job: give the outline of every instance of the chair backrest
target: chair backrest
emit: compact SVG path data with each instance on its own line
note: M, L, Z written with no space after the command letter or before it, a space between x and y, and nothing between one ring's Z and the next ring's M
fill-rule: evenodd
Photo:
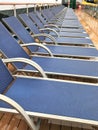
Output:
M29 13L29 16L32 20L33 21L36 23L39 29L42 28L44 28L44 26L40 20L34 12L30 12L32 13Z
M17 42L11 35L9 32L1 22L0 24L0 48L1 50L7 57L12 58L17 57L30 58L29 56ZM15 63L16 67L21 68L23 68L23 65L25 64L21 63Z
M33 34L37 34L40 33L39 29L37 28L35 24L27 15L28 14L19 14L19 18L25 26L29 27Z
M24 43L31 43L35 42L33 38L25 28L21 22L20 23L19 19L13 16L5 18L2 19L2 20L9 28L13 33L15 33L18 38ZM32 48L30 45L29 49L33 50L31 51L36 51L37 49L38 48L33 46Z
M14 79L4 64L0 58L0 93L3 93L5 91L3 90L7 90L6 89L9 85Z
M55 16L57 14L62 10L64 9L61 7L54 7L50 8L50 9Z
M28 27L29 27L30 31L34 34L40 34L40 32L38 28L35 24L27 15L28 14L20 14L19 17L22 22ZM42 41L45 39L45 38L41 36L42 37L37 38Z
M50 20L47 15L46 16L44 9L43 11L42 9L41 14L47 22L48 21Z
M54 17L54 16L49 9L45 9L44 8L43 13L45 16L46 17L47 16L49 21L50 20Z
M43 25L47 24L47 23L43 17L42 16L40 12L36 11L36 14L40 20L43 24Z

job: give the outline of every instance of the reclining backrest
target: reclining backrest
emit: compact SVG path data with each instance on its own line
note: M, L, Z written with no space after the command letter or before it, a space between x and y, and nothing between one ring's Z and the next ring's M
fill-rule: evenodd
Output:
M15 33L23 43L32 43L36 41L34 39L25 28L22 23L18 20L19 19L13 16L7 18L3 18L2 20L11 30L11 31ZM32 48L32 51L36 51L37 49L38 48L33 46L33 48L31 47L28 49L31 49Z
M28 55L23 49L17 42L10 34L7 29L6 29L2 23L0 23L0 48L3 53L9 58L20 57L26 58L30 58ZM21 68L23 68L23 65L25 64L21 63L15 63L16 67Z
M44 9L43 11L42 9L41 14L44 18L46 21L50 21L50 18L48 18L47 14L46 14Z
M31 12L30 14L29 12L29 16L32 20L33 21L36 23L39 28L44 28L44 26L39 19L35 13Z
M36 14L40 20L43 24L43 25L47 24L47 23L42 16L40 12L36 11Z
M8 70L0 58L0 93L3 93L4 91L14 79L13 78L11 74L10 74Z
M55 18L54 17L54 16L52 12L51 13L50 9L44 9L43 11L45 15L47 15L49 19Z
M54 15L58 14L61 10L62 11L63 8L59 7L52 7L51 10Z
M30 31L34 34L37 35L35 34L40 34L40 32L38 28L35 24L34 21L31 20L27 15L28 14L20 14L19 17L22 22L28 27L29 27ZM41 36L42 37L38 37L40 38L38 39L43 41L45 38Z
M28 14L19 14L19 18L22 22L24 24L30 28L31 30L32 28L31 32L32 30L33 34L37 34L40 33L39 29L37 28L35 24L27 15Z

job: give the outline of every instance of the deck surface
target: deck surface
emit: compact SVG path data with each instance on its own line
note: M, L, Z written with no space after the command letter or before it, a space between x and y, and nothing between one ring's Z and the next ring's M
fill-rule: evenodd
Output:
M18 115L6 113L0 113L0 130L31 130L27 125L23 119ZM40 127L40 130L94 130L93 128L89 126L85 126L85 127L82 125L77 126L77 125L70 123L65 123L67 124L62 123L64 124L62 125L63 124L59 125L55 122L49 120L43 119L42 119Z
M83 26L90 38L94 44L97 49L98 49L98 20L86 13L81 9L79 10L80 9L76 10L76 16L77 14L79 21L80 19L80 22Z

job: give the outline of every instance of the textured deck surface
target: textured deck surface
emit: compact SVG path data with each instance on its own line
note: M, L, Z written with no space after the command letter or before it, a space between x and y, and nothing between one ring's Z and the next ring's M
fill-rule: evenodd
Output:
M22 118L23 117L21 117L18 115L11 114L7 113L0 113L0 130L30 130L30 129ZM58 123L54 124L56 123L51 121L44 119L41 121L40 130L95 130L89 126L85 126L85 128L83 128L83 125L79 125L78 127L77 125L70 123L68 123L64 124L64 122L62 126L62 124L60 125L56 124Z
M90 38L93 42L96 48L98 49L98 20L86 13L82 10L76 10L76 13L81 23L88 34Z

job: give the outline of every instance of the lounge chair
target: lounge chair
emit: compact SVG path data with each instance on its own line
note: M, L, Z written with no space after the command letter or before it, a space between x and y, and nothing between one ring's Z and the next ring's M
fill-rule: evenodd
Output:
M29 23L29 27L31 24L31 29L29 30L31 30L33 34L37 34L44 33L45 30L45 33L48 33L54 37L58 37L59 35L57 31L56 33L56 30L50 28L46 28L43 30L42 31L38 29L39 28L35 25L37 24L35 23L25 14L20 14L19 17L22 22L27 26ZM38 20L38 25L41 24L43 23L40 23ZM49 32L53 32L53 36L51 33ZM27 22L24 21L25 18L26 20ZM28 19L26 19L26 18L27 18ZM36 20L37 20L37 19L36 18Z
M58 25L53 24L49 24L49 23L45 21L40 12L36 11L36 13L37 17L38 17L45 27L50 27L54 29L57 29L55 30L59 32L60 31L62 35L63 32L67 32L80 33L86 33L84 29L78 28L79 29L71 28L59 28Z
M98 104L98 86L96 85L92 85L86 84L88 85L81 84L64 82L58 81L51 79L51 80L40 78L34 78L14 77L10 74L6 67L0 59L0 111L14 113L18 113L23 116L28 125L31 129L32 130L39 130L41 118L52 119L58 120L62 122L63 121L89 125L96 128L98 127L98 110L97 112ZM35 117L38 117L38 124L37 122L35 126L33 119ZM34 117L33 118L29 118L32 117Z
M55 22L59 27L66 28L71 28L69 27L74 28L83 28L79 21L78 22L78 18L76 19L76 16L72 10L70 12L70 9L67 9L65 15L65 19L64 17L62 22L60 18L59 22L57 22L59 21ZM42 14L48 21L53 17L49 10L50 9L46 9L41 12ZM71 17L75 19L70 19L67 18L68 14L70 18L71 16L73 16ZM55 19L53 22L48 22L50 23L54 23ZM68 12L68 10L69 10L69 11ZM74 17L75 17L75 18L74 18Z
M50 9L45 9L41 11L41 12L45 19L51 21L49 22L55 23L61 26L62 22L64 18L64 15L63 18L61 12L58 18L58 16L56 17L52 12ZM66 7L65 10L66 12ZM48 12L48 17L47 15ZM65 15L64 12L63 14ZM46 12L47 12L47 13L46 14Z
M78 28L78 26L76 24L77 20L78 22L79 27L81 24L79 22L77 17L74 12L71 8L66 8L66 12L64 17L63 22L65 21L66 22L67 20L67 24L66 25L63 23L63 26L65 26L65 28L62 27L62 23L61 19L59 23L56 23L55 21L55 25L59 27L60 32L64 32L66 31L70 32L68 31L73 32L82 32L80 31L85 32L83 28ZM52 26L53 27L54 26L54 22L49 22L51 18L52 17L48 18L49 15L45 15L46 11L41 11L43 12L43 16L44 16L43 18L41 12L36 11L37 16L38 16L44 25L47 24L48 24L49 27L49 23L53 23ZM73 26L72 25L72 21L74 20ZM70 29L70 27L73 27L73 28ZM71 22L69 25L70 20ZM49 13L49 11L46 12ZM44 18L45 16L45 20Z
M98 55L98 53L96 49L94 48L90 48L84 47L86 48L81 47L69 46L51 45L44 45L49 48L53 55L53 56L62 57L71 57L75 58L73 57L80 58L92 58L90 59L94 58L93 59L97 57ZM29 43L33 43L35 42L34 40L28 32L17 18L13 17L12 17L10 21L10 18L4 19L3 20L6 24L11 30L19 39L19 40L23 41L21 42L25 44ZM28 46L29 48L32 52L32 53L43 54L41 53L46 54L47 54L47 51L46 51L41 48L37 48L38 51L34 51L34 46L32 49L32 46ZM31 26L29 27L29 23L33 22L31 20L31 22L27 20L28 16L25 20L27 24L28 22L28 27L30 28ZM35 26L34 23L33 26ZM35 29L34 31L36 31ZM15 22L12 22L13 21ZM13 24L14 23L16 24Z
M57 27L55 30L56 32L56 35L55 32L53 32L51 31L55 31L52 29L54 28L48 28L50 27L44 28L44 26L41 22L37 17L35 13L34 15L33 11L32 13L29 13L29 16L32 20L33 23L34 21L36 25L37 23L37 25L39 29L39 30L43 32L44 31L49 31L49 34L53 36L66 37L72 37L73 38L74 37L79 38L83 37L81 38L85 37L83 38L88 37L89 37L87 33L81 32L83 33L66 32L57 32L56 29L57 31ZM28 25L29 22L29 28L30 26L30 19L26 17L28 17L26 14L20 14L19 17L22 21L24 23L28 26ZM31 22L31 25L32 26L33 26L31 29L35 27L35 25L34 27ZM28 20L28 23L26 21ZM36 28L37 30L37 27Z
M98 62L93 61L77 60L58 58L52 57L34 56L33 54L33 57L28 55L23 49L17 42L10 34L6 28L1 24L0 25L0 48L6 57L11 58L16 57L21 57L30 59L40 65L44 71L48 76L52 76L54 78L59 78L64 77L64 80L67 77L74 77L75 80L77 80L77 79L81 81L82 79L86 79L84 81L87 79L88 82L97 82L98 75L97 70L98 72ZM19 63L17 65L15 62L15 66L20 69L19 71L21 72L21 69L25 69L25 72L30 72L28 71L36 72L35 68L34 70L30 65L27 65ZM34 50L36 47L34 43L34 45ZM58 77L55 77L56 76Z
M65 38L60 37L62 38L59 37L55 39L56 38L52 37L48 34L42 33L44 34L36 34L32 36L37 38L38 37L42 38L40 39L45 41L43 42L46 42L48 44L54 44L55 41L56 44L63 45L70 45L85 46L92 46L90 45L94 46L93 45L92 41L88 38L73 38L69 37L71 38L65 37L67 38L63 37ZM16 17L12 16L10 17L1 19L3 20L3 21L12 31L13 32L17 34L20 29L19 25L20 23L18 19ZM40 36L45 36L49 37L44 39L46 40L43 39L45 38ZM52 40L53 41L50 40L51 38ZM18 32L15 32L16 31ZM24 35L23 36L24 38Z
M67 7L62 7L64 8L60 7L53 7L49 8L52 14L57 18L64 18L66 11Z
M64 17L66 13L67 8L65 8L63 13L59 13L59 15L58 16L54 14L53 13L51 10L52 9L45 9L41 10L41 14L44 18L44 19L50 23L52 23L57 24L60 28L64 19ZM55 12L56 12L56 11L55 10ZM47 16L47 14L48 14L48 15Z

